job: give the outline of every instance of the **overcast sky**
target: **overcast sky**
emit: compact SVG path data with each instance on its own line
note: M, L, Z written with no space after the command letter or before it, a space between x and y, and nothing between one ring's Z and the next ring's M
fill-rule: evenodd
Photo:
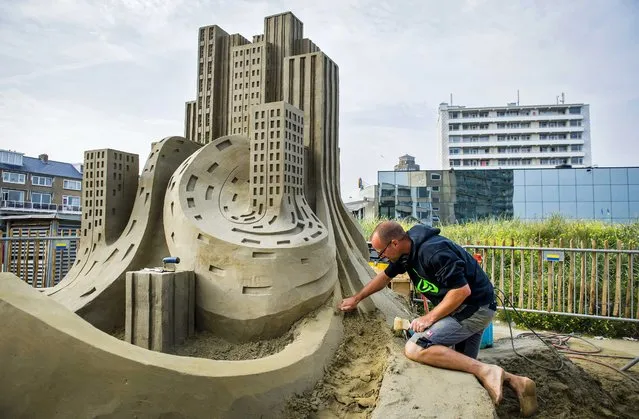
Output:
M514 1L452 0L381 1L377 0L274 1L228 0L0 0L0 148L16 150L32 156L47 152L52 160L81 162L84 149L107 147L137 153L144 159L152 142L171 135L183 135L184 102L195 98L198 27L217 23L229 33L240 33L248 38L263 32L263 17L289 10L304 22L304 33L340 66L340 111L341 181L343 194L348 196L361 176L366 184L376 184L377 170L391 170L401 154L412 154L423 169L438 169L436 137L437 106L454 95L454 104L473 106L503 105L515 100L519 88L521 104L551 104L565 91L567 103L590 103L593 163L600 165L639 165L639 129L639 1L587 0Z

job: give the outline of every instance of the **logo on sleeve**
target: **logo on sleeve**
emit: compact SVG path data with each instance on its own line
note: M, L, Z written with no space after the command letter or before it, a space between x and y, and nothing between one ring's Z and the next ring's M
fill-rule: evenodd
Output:
M434 284L422 277L413 269L413 271L417 276L420 280L417 285L416 287L417 291L423 294L424 293L428 293L435 294L439 293L439 288Z

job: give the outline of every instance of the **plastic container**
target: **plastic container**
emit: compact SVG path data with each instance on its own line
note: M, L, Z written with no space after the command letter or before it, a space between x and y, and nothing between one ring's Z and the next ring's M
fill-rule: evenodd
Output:
M488 348L493 347L493 323L491 322L487 328L483 331L482 337L480 345L480 349Z

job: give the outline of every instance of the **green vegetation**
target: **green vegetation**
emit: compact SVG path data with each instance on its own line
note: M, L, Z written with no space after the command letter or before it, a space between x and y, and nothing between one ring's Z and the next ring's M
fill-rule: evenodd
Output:
M467 244L488 244L505 242L509 244L512 238L517 246L530 242L537 244L548 245L552 239L558 245L560 238L566 248L572 238L576 248L582 240L590 248L591 240L595 240L598 247L603 247L604 241L608 240L609 246L615 246L618 239L628 248L636 249L639 238L639 221L631 224L613 224L590 220L569 220L557 215L544 221L536 222L527 222L519 220L504 220L494 219L450 225L440 226L443 235L460 243ZM368 240L376 225L385 219L380 218L359 220L365 236ZM413 221L397 220L407 229L416 223Z
M622 249L638 249L639 231L639 222L628 224L612 224L591 220L569 220L556 215L547 220L538 222L526 222L519 220L485 220L460 224L440 226L443 235L463 245L478 245L477 249L467 248L472 253L480 253L483 258L483 267L492 279L496 286L512 299L515 307L559 312L564 311L604 315L629 316L631 307L636 319L639 314L639 257L635 256L632 264L628 254L610 254L566 251L562 262L548 262L543 260L541 250L482 249L481 246L503 246L544 247L614 249L620 244ZM600 320L535 313L521 313L523 317L532 327L565 332L571 332L614 337L639 335L639 324L612 320ZM360 221L364 235L368 240L375 226L384 219L369 219ZM416 221L398 220L406 229L414 225ZM523 327L518 316L514 316L513 320ZM616 287L617 279L620 285L618 293ZM572 298L568 298L570 287ZM616 307L618 314L613 313Z

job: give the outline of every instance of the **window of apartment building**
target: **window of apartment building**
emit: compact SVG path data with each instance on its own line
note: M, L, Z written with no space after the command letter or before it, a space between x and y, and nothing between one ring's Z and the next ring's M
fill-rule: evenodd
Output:
M0 151L0 163L3 163L13 165L22 165L22 156L21 154L9 151Z
M461 160L449 160L449 165L452 167L461 166Z
M2 189L2 195L1 193L2 199L3 201L20 202L24 202L25 195L25 191L6 189Z
M583 124L581 124L581 120L571 120L570 122L570 126L575 127L579 127Z
M453 131L460 130L460 124L449 124L449 130Z
M583 145L571 145L571 151L575 151L580 152L583 150Z
M66 179L64 179L63 183L63 187L64 189L73 190L81 190L81 181L72 180Z
M497 111L496 115L499 117L501 117L505 116L506 112L505 114L505 111Z
M39 176L32 175L32 185L51 187L53 179L51 177L47 177Z
M35 205L47 205L51 203L52 194L48 193L32 192L31 195L31 202Z
M3 171L2 178L4 182L8 183L25 184L26 179L26 175L21 173Z
M532 159L522 159L521 161L521 165L532 165Z
M581 114L581 107L573 107L569 108L569 113L572 114Z
M582 138L582 134L580 133L571 133L570 136L571 139L580 139Z
M583 157L572 157L571 159L571 163L574 164L583 164Z
M71 207L80 207L80 197L78 196L73 196L63 195L62 199L62 203L64 206Z
M440 187L438 186L432 186L431 189L433 192L438 192L440 191Z
M449 154L454 155L461 154L461 149L459 148L450 148L449 150Z
M433 180L441 180L441 175L437 173L431 173L430 175L430 179ZM458 162L460 161L458 160L453 160Z
M459 113L457 112L449 112L449 118L451 119L455 119L459 117Z

